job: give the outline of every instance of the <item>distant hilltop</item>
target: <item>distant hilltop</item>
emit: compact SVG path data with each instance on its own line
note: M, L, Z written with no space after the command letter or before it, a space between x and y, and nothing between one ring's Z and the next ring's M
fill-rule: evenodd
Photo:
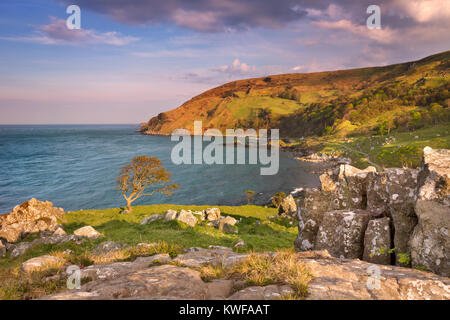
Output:
M184 128L193 132L193 120L202 120L204 130L214 127L223 131L227 128L279 128L282 137L296 137L318 135L332 135L343 136L380 130L403 129L407 130L450 121L450 87L448 74L450 67L450 50L416 61L380 67L374 67L324 72L284 74L234 81L202 93L173 110L159 114L142 125L139 131L144 134L169 135L174 129Z

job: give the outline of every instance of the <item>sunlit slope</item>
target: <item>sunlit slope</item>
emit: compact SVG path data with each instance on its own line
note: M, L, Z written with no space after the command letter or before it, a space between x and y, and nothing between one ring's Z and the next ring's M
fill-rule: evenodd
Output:
M382 130L420 128L447 121L449 116L449 88L450 50L416 61L387 66L314 73L304 73L286 74L234 81L207 91L193 98L174 110L159 114L142 126L141 131L148 134L170 134L174 129L185 128L192 132L193 120L203 120L203 129L212 128L224 129L237 127L250 128L280 128L283 137L293 137L319 135L335 135L362 134L372 131Z

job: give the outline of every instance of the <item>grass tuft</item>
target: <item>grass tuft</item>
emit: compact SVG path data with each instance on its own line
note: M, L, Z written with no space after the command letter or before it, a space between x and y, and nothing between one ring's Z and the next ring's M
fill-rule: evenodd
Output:
M291 250L284 250L278 252L272 256L268 254L252 253L243 261L233 266L228 274L244 279L248 285L264 286L272 284L289 284L296 293L292 298L305 298L308 293L308 284L312 277L310 272L297 258L296 254Z

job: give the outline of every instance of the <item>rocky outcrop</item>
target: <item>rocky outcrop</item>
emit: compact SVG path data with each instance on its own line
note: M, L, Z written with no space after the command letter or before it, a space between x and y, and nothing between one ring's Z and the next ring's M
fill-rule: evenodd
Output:
M360 170L346 164L330 170L319 178L323 186L319 189L306 189L300 194L297 216L299 233L294 245L298 251L326 249L333 255L339 257L364 259L368 261L383 264L391 263L389 252L393 252L396 265L424 267L443 275L449 275L450 269L449 237L450 221L450 189L449 185L450 167L450 151L425 148L423 164L421 170L392 168L377 173L374 168ZM345 225L344 218L345 212L357 212L357 210L365 210L364 221L358 221L357 233L353 233L351 224ZM353 241L350 249L345 241Z
M278 214L284 216L290 217L294 217L294 215L296 215L297 210L297 206L295 201L292 195L290 193L290 195L286 197L282 200L278 209Z
M420 188L418 192L418 198L415 204L415 212L418 218L418 223L414 230L410 240L412 265L418 267L426 267L427 269L439 274L450 276L450 170L450 150L434 150L430 148L425 148L424 153L423 166L419 174Z
M367 204L366 185L366 180L368 173L372 172L376 169L373 167L369 167L364 170L357 169L347 164L339 166L339 170L331 173L332 177L336 180L336 188L332 192L332 209L337 210L342 210L365 209Z
M394 246L397 254L397 263L399 264L398 260L399 254L410 254L409 239L417 223L417 217L413 207L417 197L417 186L418 170L412 169L405 169L391 168L376 174L369 174L367 183L368 209L380 210L384 212L392 218L394 234L393 238L394 242Z
M8 214L2 217L0 233L0 237L11 243L21 240L26 234L35 233L42 231L54 231L59 227L58 218L61 218L64 213L63 209L54 207L50 201L42 202L33 198L17 206Z
M326 251L299 252L299 258L311 271L313 278L308 284L309 300L428 300L433 299L450 300L450 279L414 269L392 266L375 265L364 261L333 258Z
M206 264L215 265L230 266L240 261L244 260L248 256L245 254L239 254L232 251L231 248L216 246L211 246L211 250L195 247L188 249L186 253L177 256L173 261L181 265L191 267L199 267Z
M182 209L177 212L177 211L170 209L166 211L163 215L155 214L151 216L146 217L142 220L140 224L143 225L162 219L164 219L165 222L175 220L183 223L191 227L195 227L199 222L208 221L205 223L209 226L217 228L221 231L228 233L239 233L235 226L239 221L230 216L222 216L219 208L208 208L202 211L198 211L186 210Z
M391 255L389 252L391 244L390 218L387 217L379 219L376 219L369 221L367 228L365 232L364 241L364 249L363 260L373 263L384 265L387 265L391 264Z
M224 268L231 268L236 263L245 259L245 255L239 255L225 247L211 246L211 249L192 248L173 260L166 253L148 257L141 257L131 262L119 262L103 265L92 265L81 270L81 277L87 281L79 290L71 290L43 297L48 300L74 300L123 299L146 300L164 299L166 300L177 299L253 300L275 300L295 297L293 288L283 282L264 286L247 286L244 280L231 277L215 279L208 282L203 281L200 273L196 268L209 264L214 265L225 263ZM306 267L313 276L308 285L308 300L339 299L366 300L399 299L406 300L439 299L450 300L450 279L414 269L391 266L380 266L358 260L333 258L327 251L308 251L295 254L295 259Z
M180 210L180 211L178 214L176 219L179 221L184 223L192 227L193 227L197 224L198 220L197 219L191 212L184 210Z
M65 243L71 241L78 244L82 242L82 237L74 235L65 235L53 234L49 236L44 235L39 238L32 241L22 242L15 244L7 244L6 247L8 252L11 252L10 255L13 258L24 254L31 248L37 245L48 244L53 244L53 245Z
M297 218L299 220L298 227L299 231L297 239L295 241L295 247L301 251L313 249L316 240L316 236L322 221L324 213L330 210L331 193L314 188L306 188L301 194L298 207Z
M151 223L155 221L163 219L163 216L159 214L155 214L148 217L143 218L143 219L140 224L141 225L143 225Z
M81 279L104 280L112 280L120 277L131 272L141 270L147 268L151 265L155 263L168 263L171 259L168 254L157 254L157 255L146 257L139 257L135 260L131 262L118 262L107 264L103 264L93 265L86 267L81 270Z
M187 268L170 265L163 265L150 268L146 268L123 275L109 281L99 280L89 282L81 287L81 291L86 293L82 295L91 299L133 299L137 300L144 299L163 299L167 300L180 299L205 299L207 295L208 285L200 278L200 272ZM64 294L55 295L46 299L77 299L79 292L76 296Z

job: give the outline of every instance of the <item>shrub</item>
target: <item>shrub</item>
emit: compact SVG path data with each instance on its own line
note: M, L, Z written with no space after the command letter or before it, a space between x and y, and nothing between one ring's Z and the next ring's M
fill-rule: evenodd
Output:
M277 192L272 198L272 203L275 208L279 208L279 207L284 199L286 198L286 194L283 192Z

